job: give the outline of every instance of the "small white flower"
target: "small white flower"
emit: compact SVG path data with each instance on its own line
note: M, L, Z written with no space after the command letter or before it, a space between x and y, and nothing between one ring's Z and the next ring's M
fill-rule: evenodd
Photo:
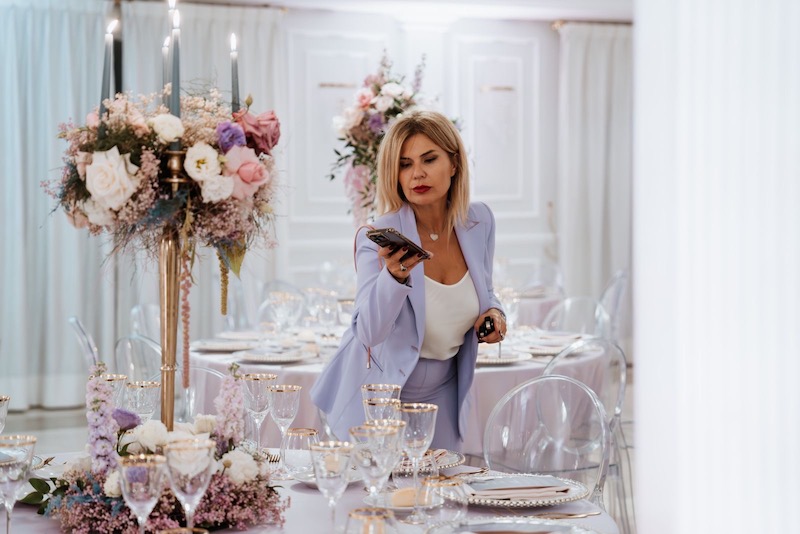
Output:
M137 441L146 449L153 452L168 442L168 431L165 425L160 421L152 419L134 429L134 435Z
M196 181L202 183L206 180L211 179L221 174L221 166L219 160L219 154L213 147L204 142L198 142L187 150L184 167L188 174Z
M240 450L234 449L223 456L220 460L220 464L229 462L230 466L226 468L225 473L234 483L238 485L255 479L261 473L257 462L252 456Z
M214 431L216 424L216 416L214 415L199 414L195 417L194 426L194 433L210 433Z
M217 175L201 182L201 191L203 202L207 203L212 202L218 202L230 198L235 188L235 181L233 176Z
M179 138L184 134L184 128L180 119L173 115L166 113L164 114L160 114L151 119L150 124L153 129L163 143L170 143L177 140Z
M81 456L68 461L67 465L64 472L65 474L70 473L82 473L91 470L92 462L91 456ZM89 448L87 443L86 449Z
M105 207L102 206L90 198L82 203L81 209L86 215L90 223L99 226L112 226L115 221L113 212Z
M106 496L113 498L117 498L122 496L119 471L115 470L109 473L103 486L103 490Z
M394 103L394 98L390 96L381 95L373 98L373 104L376 110L382 113L386 111L391 108Z
M135 175L139 167L130 162L130 154L120 155L118 148L114 146L110 150L94 152L92 156L92 163L86 167L86 187L92 196L93 200L102 206L114 210L119 210L134 193L139 185L139 181Z
M382 86L381 90L381 94L386 96L399 99L406 93L406 89L401 85L394 82L389 82Z

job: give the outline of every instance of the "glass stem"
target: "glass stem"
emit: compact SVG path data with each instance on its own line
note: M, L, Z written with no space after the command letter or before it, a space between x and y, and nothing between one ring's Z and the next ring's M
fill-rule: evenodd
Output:
M145 520L139 520L139 534L145 534L146 522L146 517Z
M187 528L192 529L194 526L194 511L191 507L187 506L184 506L184 509L187 522Z
M413 484L414 492L414 499L413 516L417 517L420 513L419 506L419 496L420 490L418 486L419 468L419 460L416 456L412 458Z
M5 502L6 514L6 534L10 534L10 527L12 512L14 504L14 501L9 502ZM9 500L15 498L10 495Z
M333 531L335 532L336 528L335 514L336 510L336 502L333 498L329 498L329 505L331 517L331 523Z
M260 430L261 426L261 422L260 422L255 418L257 417L252 417L255 429L256 439L255 438L256 446L256 450L259 451L261 450L261 432Z

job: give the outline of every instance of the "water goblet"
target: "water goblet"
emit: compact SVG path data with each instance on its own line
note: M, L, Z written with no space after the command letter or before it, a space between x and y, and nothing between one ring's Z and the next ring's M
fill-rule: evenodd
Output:
M119 407L123 405L125 393L125 386L127 379L127 375L121 374L114 374L106 373L100 376L111 385L113 390L112 397L112 401L113 407Z
M364 425L368 427L387 427L397 429L397 432L394 436L394 441L387 445L391 451L390 470L394 471L398 463L403 458L403 440L405 432L406 422L399 419L376 419L365 421Z
M288 429L282 443L282 460L287 473L289 476L299 480L310 480L313 476L313 462L311 456L310 447L319 443L318 430L311 428L300 428L294 427Z
M391 475L393 488L393 492L386 497L388 502L396 505L411 506L413 512L413 507L417 502L422 503L427 502L422 498L421 491L421 487L415 481L412 460L404 456L401 461L397 463ZM438 465L435 454L429 450L423 456L419 461L418 474L417 476L422 478L438 476L440 474ZM404 522L413 522L413 518L405 517L401 519Z
M324 336L334 336L334 328L338 323L338 294L334 291L329 291L320 295L320 304L317 319Z
M300 393L302 387L297 385L268 385L270 409L270 414L273 420L278 427L281 433L281 449L280 453L281 459L277 470L272 474L273 478L280 480L287 479L288 476L283 461L284 454L283 447L284 438L289 427L296 416L299 407Z
M419 484L418 478L420 461L430 446L434 435L436 418L438 410L438 405L427 403L402 403L401 408L401 418L407 423L403 440L403 446L407 456L412 460L413 484L418 496ZM420 524L425 522L425 517L420 513L419 500L417 497L413 512L406 521L413 524Z
M245 405L253 423L255 437L254 442L258 451L261 449L261 426L270 409L270 398L268 388L270 383L277 380L277 375L273 373L245 373L242 377Z
M128 410L139 415L142 423L149 421L153 415L160 399L161 386L160 382L154 381L134 381L127 384L127 402Z
M369 493L370 504L377 505L380 494L386 483L393 466L392 462L395 456L393 447L396 446L398 431L398 427L380 426L370 426L363 425L351 427L349 431L352 441L353 449L351 457L351 461L361 473L365 487Z
M370 398L363 401L366 420L383 419L398 419L400 410L401 400L393 398Z
M187 527L192 528L194 524L194 513L207 489L216 465L214 457L216 443L209 439L192 439L190 440L181 440L169 443L164 448L164 452L171 489L182 505L186 518Z
M468 496L462 477L450 477L442 475L425 476L422 481L422 487L420 491L420 502L426 503L425 512L429 523L436 524L460 520L467 516Z
M343 493L349 482L348 477L350 468L352 449L352 444L348 442L336 441L324 441L311 446L311 451L315 476L317 487L322 494L327 499L331 517L331 532L335 531L336 521L335 522L336 503Z
M358 508L349 512L347 522L345 529L345 534L388 534L398 532L394 515L392 511L382 508L370 507L368 508Z
M3 431L8 413L8 409L10 401L10 397L3 394L0 398L0 434Z
M120 478L120 484L124 501L136 517L139 527L139 533L144 534L147 521L149 516L162 494L165 484L165 472L166 458L161 455L142 455L129 456L120 458L118 467Z
M401 386L397 384L365 384L361 386L362 400L365 400L377 398L389 398L400 399L401 390Z
M36 437L28 435L2 435L0 439L0 497L5 505L6 513L6 534L10 534L10 528L12 512L17 499L17 491L28 480L36 441Z

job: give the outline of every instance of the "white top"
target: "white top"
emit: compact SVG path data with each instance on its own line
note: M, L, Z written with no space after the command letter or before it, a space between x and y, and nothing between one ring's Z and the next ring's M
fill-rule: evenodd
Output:
M479 302L476 290L468 271L459 282L452 285L444 285L425 276L425 302L426 310L425 333L420 355L421 358L444 360L451 358L457 353L464 339L465 332L472 328L479 315Z

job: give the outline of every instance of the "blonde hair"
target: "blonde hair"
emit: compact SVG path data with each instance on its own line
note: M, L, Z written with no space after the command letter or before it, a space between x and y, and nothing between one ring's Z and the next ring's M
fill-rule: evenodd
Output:
M455 169L448 194L446 219L447 229L451 229L457 224L466 222L469 206L469 172L466 152L460 135L450 119L436 111L418 110L403 114L390 128L380 144L377 162L377 183L376 202L378 215L399 210L407 201L399 181L401 148L404 142L410 137L417 134L423 134L430 138L434 143L447 153Z

